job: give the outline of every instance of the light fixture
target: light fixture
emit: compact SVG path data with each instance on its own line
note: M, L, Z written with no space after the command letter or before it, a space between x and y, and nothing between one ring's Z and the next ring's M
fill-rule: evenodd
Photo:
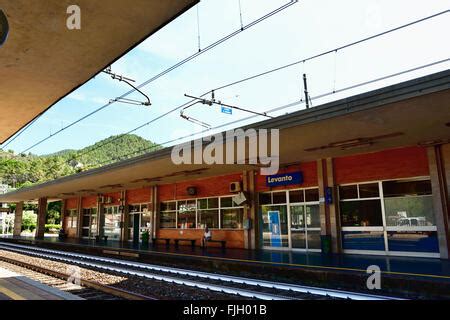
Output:
M8 21L6 16L0 8L0 47L4 44L7 38L9 32L9 28Z

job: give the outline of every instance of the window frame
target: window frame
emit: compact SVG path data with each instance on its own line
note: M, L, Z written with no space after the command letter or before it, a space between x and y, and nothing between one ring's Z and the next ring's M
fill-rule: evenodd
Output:
M439 258L441 254L432 252L422 252L393 251L389 250L388 232L437 232L436 220L434 226L388 226L386 221L387 217L386 213L384 192L383 187L383 182L392 181L416 181L431 180L431 176L416 176L416 177L389 179L384 179L341 184L336 187L358 185L358 198L348 199L340 199L340 191L337 192L337 202L339 203L349 201L380 200L383 225L381 227L377 226L371 227L341 227L339 232L365 231L383 232L384 238L385 250L374 251L368 250L347 250L343 249L343 253L354 254L368 254L381 255L379 254L398 256L418 256ZM360 198L359 185L369 184L372 183L378 183L379 189L379 197ZM411 197L432 197L433 193L426 195L411 195ZM339 219L341 219L341 207L339 204ZM388 198L402 198L400 197L385 197ZM434 209L432 214L435 214Z
M321 205L320 190L318 186L311 186L313 187L293 188L291 189L263 191L258 193L258 216L262 219L259 211L261 207L267 207L286 206L288 238L288 247L279 247L263 246L264 249L277 250L285 251L286 250L302 252L321 252L321 249L309 248L308 245L304 248L296 248L292 246L291 218L291 206L302 206L305 211L307 206ZM286 203L273 203L273 193L277 192L286 192ZM303 201L297 202L298 201L292 202L290 200L290 193L295 191L302 191L303 195ZM306 201L306 190L317 190L318 194L317 200L311 201ZM259 203L259 194L271 194L271 204L263 204ZM311 227L309 228L305 228L305 233L307 238L308 230L314 232L321 231L321 227Z
M150 213L151 217L152 225L153 223L153 210L151 210L152 206L152 202L134 202L132 203L128 203L127 206L128 211L127 214L129 220L131 216L138 214L139 214L139 230L143 229L142 222L142 215ZM128 232L128 241L133 241L132 230L133 232L134 227L130 225L130 220L127 221L128 227L127 226ZM130 206L139 207L138 211L130 212L129 208ZM142 208L145 205L148 209L144 212ZM141 233L138 238L141 239Z
M222 209L237 209L244 210L245 208L243 205L239 206L232 201L232 206L230 207L226 206L222 207L221 203L221 199L226 198L231 198L235 195L231 194L229 195L215 196L194 198L190 198L175 200L160 201L159 212L160 216L158 221L161 221L161 213L168 212L175 213L175 227L165 228L160 225L159 229L166 230L173 230L177 229L182 230L201 230L204 228L200 228L199 212L200 210L204 211L211 210L218 210L218 228L208 228L211 230L220 230L231 231L244 230L244 228L223 228L221 219L222 215ZM195 228L178 228L178 202L188 202L190 201L195 201L195 218L196 222L195 224ZM209 200L207 203L208 209L199 209L199 200L212 199L217 197L218 201L218 208L209 208ZM163 204L173 202L175 203L175 210L161 210ZM244 220L244 211L242 216ZM243 225L243 221L241 221L241 225Z
M78 210L76 209L67 209L67 218L66 227L72 229L76 229L78 224Z

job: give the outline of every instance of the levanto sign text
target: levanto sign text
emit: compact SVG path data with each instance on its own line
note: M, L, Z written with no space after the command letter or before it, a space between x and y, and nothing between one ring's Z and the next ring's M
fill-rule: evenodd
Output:
M284 174L272 175L266 177L266 185L270 187L277 186L286 185L299 184L303 183L303 176L302 172L295 172L293 173L288 173Z

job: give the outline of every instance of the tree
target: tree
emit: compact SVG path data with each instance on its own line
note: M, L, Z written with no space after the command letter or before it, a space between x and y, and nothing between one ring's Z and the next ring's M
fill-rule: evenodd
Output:
M62 205L61 201L54 201L56 202L51 202L48 204L48 208L46 218L47 223L50 224L60 224L61 220L61 211Z
M25 211L23 212L22 221L22 230L26 230L33 231L35 228L36 230L37 220L37 214L32 211Z

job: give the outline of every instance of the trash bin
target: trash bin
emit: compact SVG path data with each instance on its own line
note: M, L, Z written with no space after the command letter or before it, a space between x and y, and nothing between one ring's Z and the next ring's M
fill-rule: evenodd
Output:
M331 254L331 235L321 235L321 249L323 254Z

